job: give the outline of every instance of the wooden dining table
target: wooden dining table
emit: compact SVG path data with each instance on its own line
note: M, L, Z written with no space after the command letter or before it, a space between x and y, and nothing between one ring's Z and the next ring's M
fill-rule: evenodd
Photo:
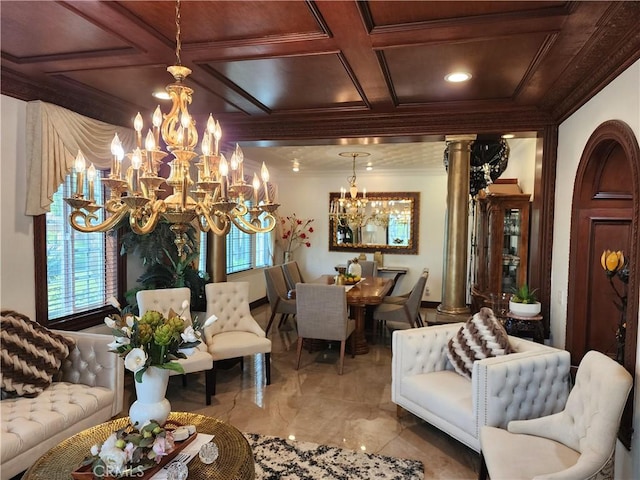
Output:
M347 302L350 308L352 317L355 319L356 327L354 332L355 338L355 355L365 354L369 352L369 348L365 334L365 315L367 306L376 305L381 303L386 295L390 292L394 285L393 279L380 277L372 277L368 278L364 278L353 286L346 292ZM312 281L312 283L320 283L330 285L335 283L335 277L332 275L324 275Z

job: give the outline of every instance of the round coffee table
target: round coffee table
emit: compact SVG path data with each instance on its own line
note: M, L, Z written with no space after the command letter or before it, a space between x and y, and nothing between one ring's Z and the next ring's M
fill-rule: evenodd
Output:
M214 441L219 447L219 458L211 465L203 464L197 456L188 463L189 479L238 480L254 480L255 474L253 454L248 442L239 430L232 426L215 418L184 412L172 412L168 419L167 424L196 425L197 432L216 435ZM91 446L102 442L115 430L126 427L129 423L129 417L123 417L96 426L83 431L65 440L39 458L23 476L23 480L32 480L71 479L71 474L89 454Z

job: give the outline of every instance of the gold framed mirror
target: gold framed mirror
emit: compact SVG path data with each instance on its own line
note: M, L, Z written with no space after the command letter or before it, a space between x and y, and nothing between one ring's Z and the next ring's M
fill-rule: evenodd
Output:
M330 214L329 231L329 251L380 252L398 254L418 254L420 200L420 192L379 192L367 193L365 198L361 193L353 200L347 192L343 198L339 192L330 192L329 197Z

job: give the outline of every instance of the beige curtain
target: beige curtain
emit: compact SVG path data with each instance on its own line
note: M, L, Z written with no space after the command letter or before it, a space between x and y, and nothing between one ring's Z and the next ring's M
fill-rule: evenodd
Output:
M26 214L34 216L48 212L55 193L73 167L73 162L79 149L83 152L88 164L93 163L97 169L111 169L111 158L110 145L116 131L126 152L131 150L135 141L134 130L115 126L89 118L58 106L40 101L34 101L27 104L27 130L26 134L27 148L27 197Z

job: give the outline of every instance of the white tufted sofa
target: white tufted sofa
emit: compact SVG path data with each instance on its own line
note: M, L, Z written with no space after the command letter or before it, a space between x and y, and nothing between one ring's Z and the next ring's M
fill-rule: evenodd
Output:
M446 354L447 342L463 324L452 324L394 331L392 343L392 402L431 424L478 452L480 448L479 436L481 427L485 425L505 428L509 421L541 417L561 411L564 407L569 391L570 354L566 351L510 336L510 343L515 353L499 357L485 359L474 363L471 381L456 373Z
M61 381L55 381L43 392L33 399L24 397L1 400L0 405L1 437L0 449L1 469L1 479L6 480L29 468L39 457L52 447L74 434L108 420L121 412L123 405L124 379L124 367L119 356L108 351L107 345L113 338L109 335L65 331L60 333L76 339L76 346L61 367Z

